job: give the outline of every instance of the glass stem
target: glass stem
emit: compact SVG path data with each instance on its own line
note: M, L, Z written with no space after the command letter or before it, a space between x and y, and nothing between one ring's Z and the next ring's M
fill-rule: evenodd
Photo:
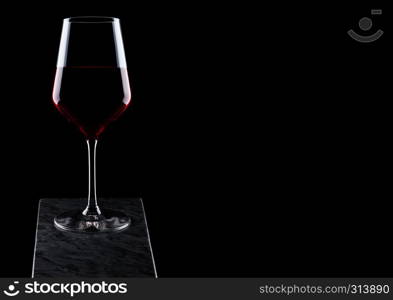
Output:
M96 153L97 139L87 139L88 154L89 184L88 193L87 206L83 212L84 215L97 216L101 214L100 210L97 203L96 188Z

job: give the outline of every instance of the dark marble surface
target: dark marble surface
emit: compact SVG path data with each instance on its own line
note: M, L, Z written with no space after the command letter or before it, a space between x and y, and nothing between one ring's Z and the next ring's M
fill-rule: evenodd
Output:
M58 214L67 210L80 208L82 211L87 201L83 199L41 199L39 207L35 249L32 276L37 277L156 277L155 266L149 239L147 226L142 199L99 199L99 207L121 210L131 217L132 224L126 230L116 233L102 233L88 234L63 232L56 229L53 223L53 218Z

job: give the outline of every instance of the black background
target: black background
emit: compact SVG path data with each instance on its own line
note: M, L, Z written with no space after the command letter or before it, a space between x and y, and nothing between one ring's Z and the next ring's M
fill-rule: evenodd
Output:
M360 44L350 39L345 31L356 27L359 18L370 15L370 8L384 8L375 2L371 5L322 3L306 4L266 4L255 6L246 3L138 4L111 1L105 4L68 2L29 6L19 3L17 8L7 8L1 19L1 145L2 197L0 225L1 241L0 276L30 276L38 199L45 197L81 197L87 193L86 148L81 134L58 113L50 101L62 22L65 17L81 15L106 15L120 17L133 95L131 108L103 134L98 150L98 192L100 196L143 197L159 277L202 276L392 276L391 211L388 207L391 195L390 125L389 44L391 33L386 22L389 12L374 17L374 32L380 26L386 34L374 44Z

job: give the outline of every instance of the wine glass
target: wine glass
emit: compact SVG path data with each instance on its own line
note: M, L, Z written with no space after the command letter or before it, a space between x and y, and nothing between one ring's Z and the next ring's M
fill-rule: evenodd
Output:
M122 230L127 228L131 222L130 218L122 212L108 209L99 209L96 193L96 152L97 140L108 124L116 119L123 113L130 103L131 94L119 19L110 17L72 17L63 20L63 24L53 91L53 100L56 108L80 130L87 141L89 178L87 205L83 211L79 210L66 211L55 217L54 222L56 228L67 231L80 232L109 232Z

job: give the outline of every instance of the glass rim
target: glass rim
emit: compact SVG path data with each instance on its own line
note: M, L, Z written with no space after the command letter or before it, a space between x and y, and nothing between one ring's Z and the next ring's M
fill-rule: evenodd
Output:
M119 19L115 17L101 16L78 16L74 17L69 17L64 19L64 22L73 23L110 23L119 22Z

